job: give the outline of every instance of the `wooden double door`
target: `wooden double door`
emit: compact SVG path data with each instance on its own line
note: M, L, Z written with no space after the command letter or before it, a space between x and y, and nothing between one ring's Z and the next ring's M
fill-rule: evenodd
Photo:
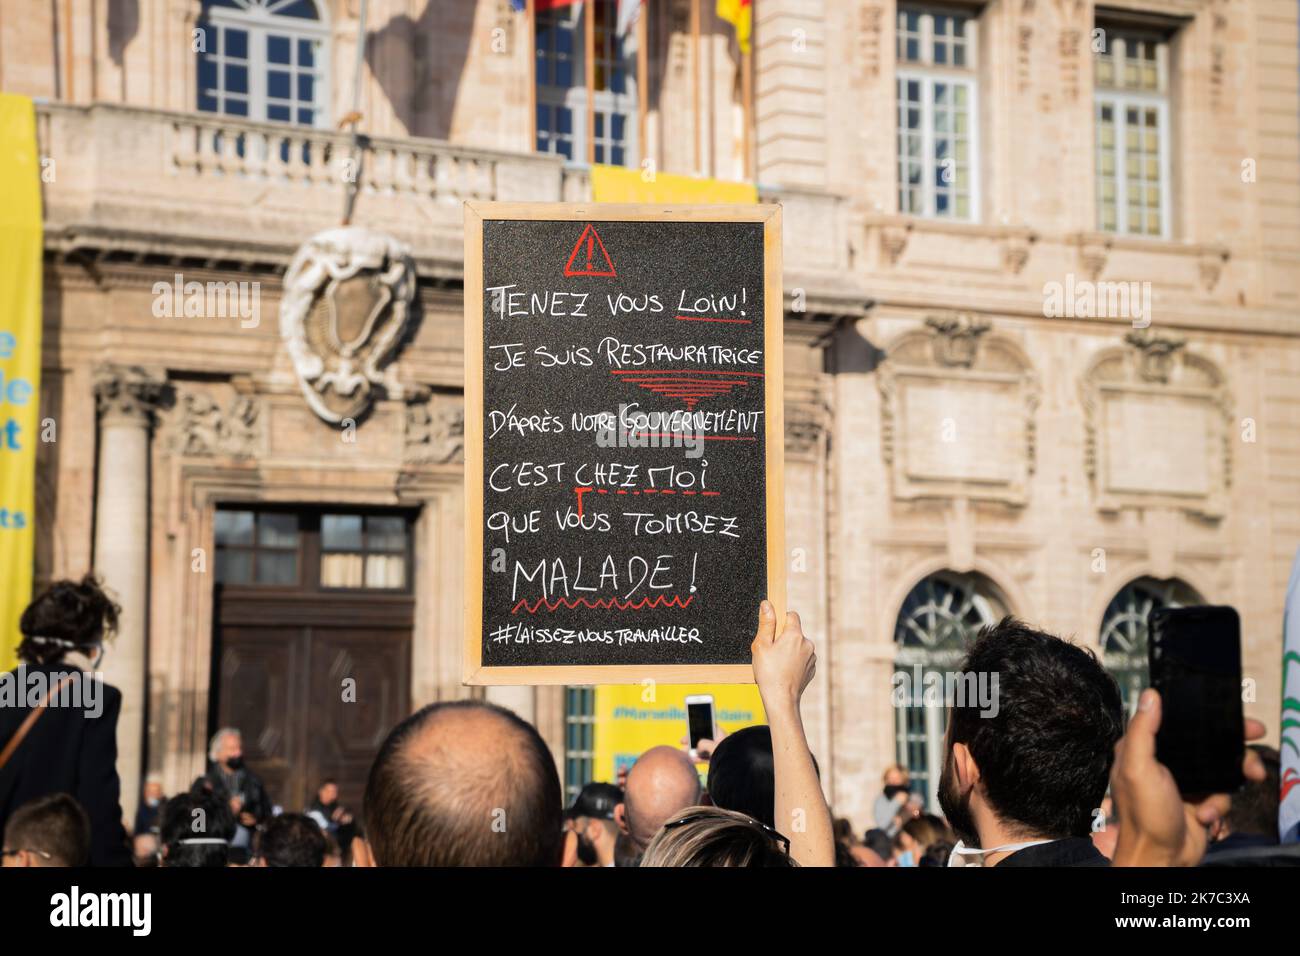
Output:
M338 781L341 802L359 816L367 773L386 734L410 712L412 609L410 515L321 509L235 510L218 512L217 565L211 729L229 726L241 730L245 761L262 779L272 802L291 812L308 808L324 778ZM341 535L339 518L347 518Z

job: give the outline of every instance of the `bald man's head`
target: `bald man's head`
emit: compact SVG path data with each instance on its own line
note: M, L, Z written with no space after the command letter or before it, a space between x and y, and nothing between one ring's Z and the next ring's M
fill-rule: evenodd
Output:
M668 746L658 746L649 750L639 758L628 773L625 791L624 821L630 838L639 850L644 850L656 833L681 810L699 803L701 791L698 773L689 758L681 751Z
M364 800L366 838L375 864L382 866L553 866L560 862L562 800L558 773L550 752L534 728L506 709L482 702L461 701L430 705L405 720L390 733L371 768Z

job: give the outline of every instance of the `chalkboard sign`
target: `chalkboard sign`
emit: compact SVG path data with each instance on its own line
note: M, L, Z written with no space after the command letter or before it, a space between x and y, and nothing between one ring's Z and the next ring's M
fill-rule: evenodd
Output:
M465 216L466 578L464 681L480 684L752 681L749 649L763 597L784 610L781 217L778 206L687 206L467 203Z

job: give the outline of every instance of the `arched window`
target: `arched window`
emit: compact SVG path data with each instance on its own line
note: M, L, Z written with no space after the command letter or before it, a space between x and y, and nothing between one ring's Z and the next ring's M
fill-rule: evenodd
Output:
M261 121L274 121L313 126L328 125L328 29L315 0L204 0L200 23L202 47L198 52L197 109Z
M943 740L947 722L947 707L925 703L926 674L943 675L957 670L978 630L1001 619L1009 609L990 581L978 574L959 575L951 572L937 572L920 581L905 598L897 619L895 633L895 694L904 689L904 699L896 709L896 760L910 771L913 791L924 795L930 808L936 807L938 782L943 763Z
M1162 580L1143 576L1124 586L1111 601L1104 614L1099 643L1102 651L1102 662L1118 683L1127 713L1131 716L1134 712L1141 692L1148 684L1147 622L1150 614L1161 607L1175 607L1203 604L1203 600L1190 586L1177 579Z

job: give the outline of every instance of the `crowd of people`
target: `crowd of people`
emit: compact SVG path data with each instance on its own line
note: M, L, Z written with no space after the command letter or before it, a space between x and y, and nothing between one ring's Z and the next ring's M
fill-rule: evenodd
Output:
M92 578L55 583L22 615L17 682L36 674L49 690L42 701L24 700L0 708L0 818L4 866L419 866L786 867L1199 865L1277 843L1278 758L1271 748L1244 747L1245 789L1187 802L1156 757L1155 740L1161 719L1160 695L1147 689L1127 727L1117 685L1091 652L1011 618L980 632L960 671L999 675L1000 706L992 712L957 705L951 709L937 796L942 815L927 812L904 766L887 767L865 832L832 815L803 726L799 704L817 666L814 648L793 611L780 623L770 603L762 602L752 648L753 670L768 722L700 743L695 752L663 745L642 753L620 781L588 783L567 808L551 752L531 723L492 703L464 700L432 704L407 717L387 735L370 769L359 815L340 805L337 781L322 780L311 806L281 813L245 761L239 729L222 727L211 739L208 769L184 792L165 797L160 779L147 780L130 837L122 819L115 736L122 695L94 675L106 641L116 629L118 609ZM100 682L95 712L65 704L78 682ZM1263 736L1264 727L1247 720L1247 739ZM694 758L708 762L703 781Z

